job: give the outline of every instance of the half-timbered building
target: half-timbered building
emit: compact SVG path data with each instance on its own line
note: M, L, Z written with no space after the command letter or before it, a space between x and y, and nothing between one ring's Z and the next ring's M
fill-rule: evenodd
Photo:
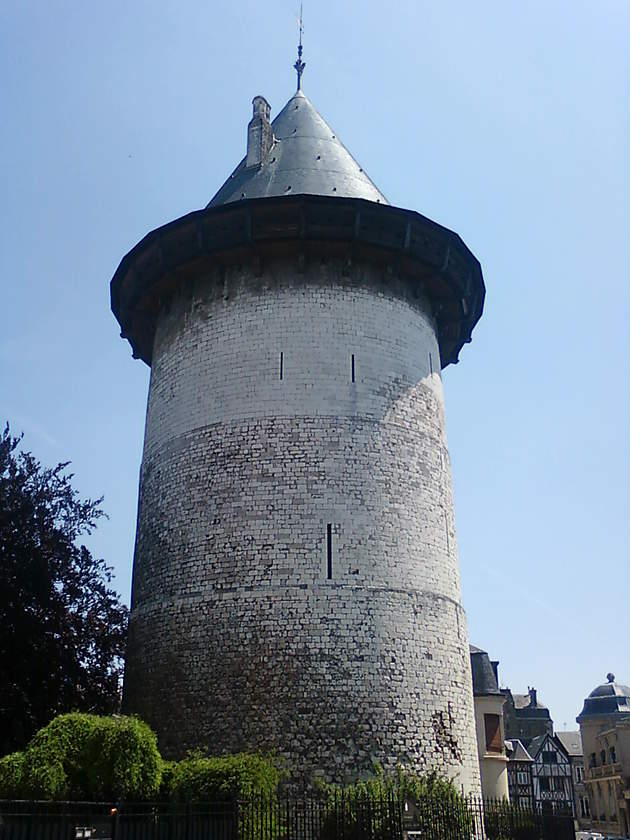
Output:
M521 741L515 738L506 741L505 743L508 760L508 765L507 769L508 775L509 799L516 806L523 809L531 809L534 805L532 779L532 770L533 760Z
M560 739L548 733L532 739L529 743L527 750L534 761L531 766L534 805L544 811L560 811L565 810L573 813L573 786L571 762L568 754Z

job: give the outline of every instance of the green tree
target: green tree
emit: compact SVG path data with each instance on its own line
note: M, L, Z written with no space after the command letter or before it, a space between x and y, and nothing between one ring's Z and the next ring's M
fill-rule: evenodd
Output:
M100 500L81 500L72 485L66 462L44 469L32 454L20 448L21 437L11 436L8 424L0 435L0 687L0 755L23 748L36 732L61 712L78 711L107 714L118 709L128 612L111 586L111 570L102 559L95 559L79 538L90 533L103 513Z

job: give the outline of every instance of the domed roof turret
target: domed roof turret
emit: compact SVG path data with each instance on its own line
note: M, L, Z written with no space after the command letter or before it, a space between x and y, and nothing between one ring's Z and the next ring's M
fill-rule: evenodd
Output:
M582 718L598 715L615 715L630 716L630 687L616 683L614 674L610 673L607 676L607 682L596 687L585 700L583 709L577 719L578 723Z
M302 91L298 89L273 121L269 123L269 105L263 97L254 97L254 115L248 127L248 146L246 155L207 206L212 207L246 199L302 194L358 198L388 205L387 200L340 141L337 136Z

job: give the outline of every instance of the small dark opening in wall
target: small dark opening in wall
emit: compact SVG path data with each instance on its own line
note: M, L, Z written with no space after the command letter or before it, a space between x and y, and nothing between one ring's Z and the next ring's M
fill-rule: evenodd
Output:
M433 368L432 355L433 354L429 353L430 372L431 376L433 373Z
M328 522L327 527L327 579L330 580L332 579L332 524Z
M353 353L351 356L351 379L352 383L355 383L355 356Z
M283 381L283 372L284 374L283 365L283 352L280 352L279 357L279 379Z

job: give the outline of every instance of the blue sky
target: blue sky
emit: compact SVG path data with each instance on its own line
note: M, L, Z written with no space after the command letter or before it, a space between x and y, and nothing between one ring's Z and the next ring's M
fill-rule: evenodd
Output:
M629 263L630 5L626 0L531 2L306 2L304 90L391 203L417 210L458 232L482 263L487 287L485 314L457 365L444 372L463 588L472 641L500 660L501 681L519 692L534 684L559 728L573 728L583 697L611 670L630 684L630 397ZM134 362L109 309L109 281L123 255L148 231L206 203L242 156L253 95L265 94L276 114L293 92L297 10L295 2L210 2L25 0L0 6L2 200L0 234L0 412L45 464L71 459L76 485L84 495L103 496L108 518L89 542L116 570L118 588L128 600L148 373L142 362Z

